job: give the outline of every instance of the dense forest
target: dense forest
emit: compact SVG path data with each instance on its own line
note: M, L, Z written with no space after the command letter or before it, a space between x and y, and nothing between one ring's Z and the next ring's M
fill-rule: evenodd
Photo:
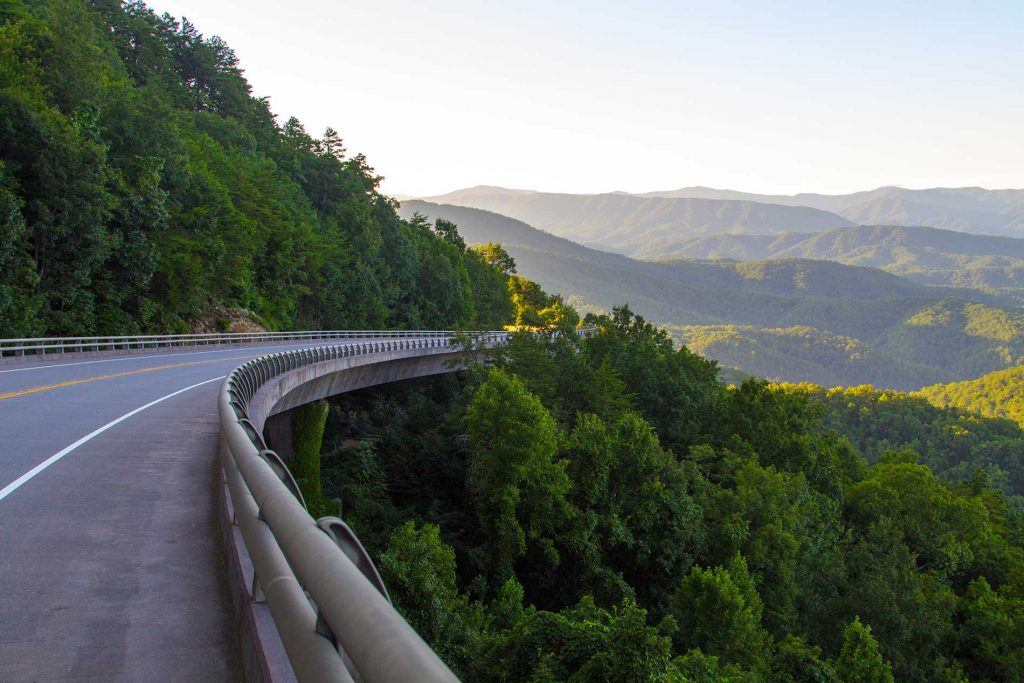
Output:
M719 381L717 365L679 347L664 333L623 307L610 316L589 316L599 331L592 337L518 335L490 363L461 374L359 392L333 401L322 458L323 489L373 553L398 608L466 681L1019 681L1024 667L1024 525L1018 502L1024 489L1020 457L1024 432L1010 421L982 419L895 392L772 385L755 378L729 388Z
M963 407L934 405L930 397L920 391L911 394L875 389L869 386L825 388L807 384L781 385L784 390L806 396L823 407L823 425L848 438L872 465L891 452L911 451L942 480L950 482L983 475L992 486L1000 489L1017 507L1024 508L1024 428L1009 420L983 416Z
M350 155L334 129L314 136L295 118L277 122L267 99L253 97L234 52L220 38L203 36L191 22L158 15L141 3L110 0L6 0L0 4L0 328L5 336L155 333L186 331L194 319L218 310L243 310L269 329L495 327L509 319L504 272L483 255L449 239L446 224L400 220L394 201L377 192L380 179L361 154Z

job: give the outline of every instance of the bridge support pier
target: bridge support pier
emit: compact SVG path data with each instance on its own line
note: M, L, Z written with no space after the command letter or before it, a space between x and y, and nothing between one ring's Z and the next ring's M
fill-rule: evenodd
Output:
M263 435L270 449L274 450L286 463L293 463L296 453L294 443L293 414L296 409L292 409L270 416L264 424Z

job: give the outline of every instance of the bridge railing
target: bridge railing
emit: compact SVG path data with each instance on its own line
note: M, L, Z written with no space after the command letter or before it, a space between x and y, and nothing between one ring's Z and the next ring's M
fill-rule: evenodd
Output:
M395 609L367 554L342 521L335 518L312 519L300 491L284 463L267 445L249 415L250 402L264 383L298 368L355 356L422 349L424 354L452 352L501 344L509 333L496 331L479 333L402 333L400 338L313 347L270 354L246 362L226 376L219 398L223 469L235 516L254 569L256 584L252 595L263 595L298 681L433 682L458 680Z
M112 351L166 347L178 347L223 344L264 343L282 341L305 341L374 338L442 337L456 334L450 331L422 330L366 330L322 331L217 333L162 335L16 338L0 339L0 357L78 352Z

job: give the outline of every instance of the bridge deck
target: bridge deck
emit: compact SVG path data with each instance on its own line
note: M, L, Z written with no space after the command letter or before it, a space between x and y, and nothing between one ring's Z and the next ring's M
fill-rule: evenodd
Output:
M218 424L215 400L222 376L248 358L274 350L312 346L316 342L175 351L161 349L127 356L69 357L0 365L0 668L0 681L125 680L223 681L240 679L236 637L217 527L216 501ZM106 425L106 430L68 451L70 446ZM165 399L112 425L116 420L158 399Z

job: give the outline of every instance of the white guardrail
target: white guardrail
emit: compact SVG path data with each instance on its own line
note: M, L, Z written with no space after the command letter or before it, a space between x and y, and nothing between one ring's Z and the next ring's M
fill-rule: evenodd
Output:
M45 354L126 350L166 347L275 342L280 341L305 341L368 338L437 337L454 334L450 331L390 330L348 330L344 331L316 331L196 334L118 336L23 338L0 339L0 357Z
M457 333L404 333L402 338L321 346L271 354L245 362L229 374L223 384L219 400L222 443L222 465L237 522L254 569L256 580L298 681L363 681L367 683L457 682L457 678L392 606L386 590L371 561L352 532L339 518L327 517L314 520L308 512L301 493L285 463L268 446L251 418L264 417L249 414L250 402L263 385L294 370L356 356L397 352L423 350L422 355L455 354L467 349L504 343L507 332ZM340 372L349 364L337 363Z

